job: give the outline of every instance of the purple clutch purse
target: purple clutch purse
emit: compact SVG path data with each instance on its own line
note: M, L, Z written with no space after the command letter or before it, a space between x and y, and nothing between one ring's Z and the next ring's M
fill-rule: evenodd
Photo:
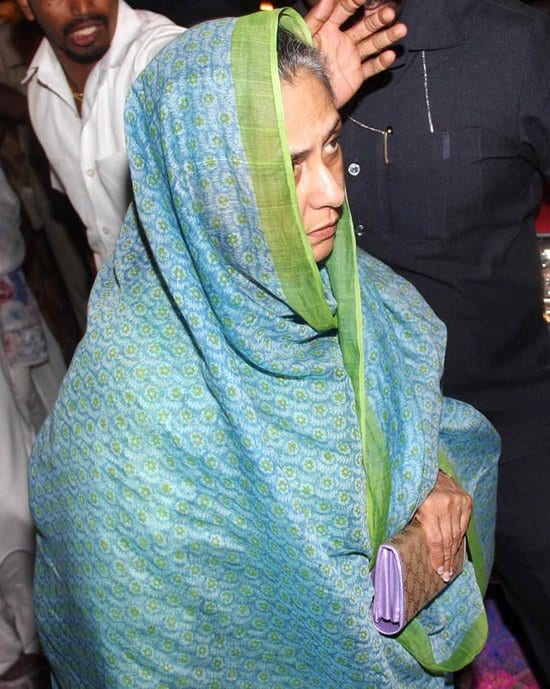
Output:
M464 564L465 549L456 563L452 579L447 583L431 568L429 552L420 523L413 519L401 532L380 546L377 557L373 574L374 594L372 606L374 625L381 634L394 635L398 633L462 571Z

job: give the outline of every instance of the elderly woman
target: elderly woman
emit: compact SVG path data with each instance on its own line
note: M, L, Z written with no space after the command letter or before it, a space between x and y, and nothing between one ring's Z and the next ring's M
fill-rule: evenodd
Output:
M126 121L135 198L113 256L98 276L90 307L89 328L70 369L56 407L36 445L31 466L32 505L38 529L36 601L39 630L59 688L296 687L329 689L444 686L443 674L468 662L484 643L486 627L480 590L490 565L497 438L489 424L472 409L441 396L439 386L445 330L412 287L370 257L356 254L344 195L338 115L316 53L283 35L277 67L279 26L309 42L304 23L294 12L286 10L209 23L188 31L166 48L140 76L128 100ZM470 517L470 494L474 501L469 536L473 562L396 638L382 637L373 625L371 567L379 544L417 514L431 543L434 567L447 579ZM438 469L457 474L463 489Z

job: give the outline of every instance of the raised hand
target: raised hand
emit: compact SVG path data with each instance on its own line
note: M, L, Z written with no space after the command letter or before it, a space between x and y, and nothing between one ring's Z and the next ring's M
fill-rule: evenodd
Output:
M364 0L321 0L308 13L305 18L316 45L323 53L327 59L332 85L336 98L336 104L339 109L352 97L366 79L388 68L395 59L395 52L388 47L406 35L407 29L403 23L395 23L396 13L391 6L385 5L373 13L367 13L349 28L342 30L342 26L363 4Z

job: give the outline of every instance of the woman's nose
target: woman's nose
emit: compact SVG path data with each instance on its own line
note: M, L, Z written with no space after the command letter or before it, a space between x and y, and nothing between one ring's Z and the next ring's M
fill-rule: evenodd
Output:
M345 196L343 170L342 166L329 166L324 164L319 166L315 181L312 197L314 205L318 207L323 207L327 206L331 207L338 208L344 203Z

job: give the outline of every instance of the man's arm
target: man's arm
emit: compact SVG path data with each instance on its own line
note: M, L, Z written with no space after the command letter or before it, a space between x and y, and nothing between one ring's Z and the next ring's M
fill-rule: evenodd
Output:
M388 46L405 37L407 30L403 23L392 24L396 18L395 10L387 5L380 8L377 12L364 17L343 31L342 26L362 7L364 0L321 0L304 16L315 43L327 58L332 86L336 96L336 104L339 109L352 97L366 79L388 68L395 59L395 54Z

